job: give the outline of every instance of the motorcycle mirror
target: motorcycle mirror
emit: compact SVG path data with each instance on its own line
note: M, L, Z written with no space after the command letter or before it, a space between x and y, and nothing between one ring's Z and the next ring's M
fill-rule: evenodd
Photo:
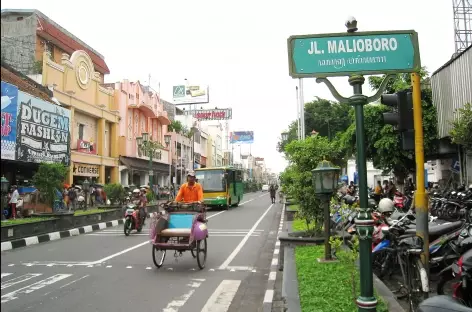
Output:
M410 214L408 214L407 217L410 221L412 221L416 220L416 217L414 215Z

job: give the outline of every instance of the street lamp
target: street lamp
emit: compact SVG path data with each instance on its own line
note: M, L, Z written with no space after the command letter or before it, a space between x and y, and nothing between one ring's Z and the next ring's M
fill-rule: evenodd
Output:
M82 187L85 194L85 203L84 210L87 210L88 200L88 195L90 188L90 183L87 178L86 178L84 182L82 183Z
M283 132L282 134L281 132L282 139L283 141L287 141L288 139L289 133L287 132Z
M170 158L171 159L169 163L169 188L172 184L172 149L171 138L172 138L171 134L165 134L164 137L166 146L169 148L169 152Z
M143 132L141 137L137 137L136 140L139 149L143 151L148 155L149 159L149 184L152 194L154 194L153 187L153 157L155 150L163 148L163 147L159 142L153 141L152 140L152 139L147 132Z
M2 212L1 210L2 217L0 218L4 219L5 217L4 211L7 206L7 198L6 194L8 193L9 183L9 181L3 176L2 176L0 181L1 185L1 196L2 194L1 203Z
M324 160L318 164L317 168L312 170L312 180L315 193L320 199L322 202L324 210L324 220L325 242L325 261L329 261L332 260L331 253L331 247L329 242L330 234L330 215L329 202L332 195L336 190L338 178L339 178L339 168L333 167L330 162Z

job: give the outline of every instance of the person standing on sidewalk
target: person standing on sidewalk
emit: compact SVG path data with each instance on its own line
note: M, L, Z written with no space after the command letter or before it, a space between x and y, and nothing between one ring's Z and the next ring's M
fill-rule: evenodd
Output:
M69 213L71 211L71 207L75 212L76 208L77 198L77 194L75 189L75 185L73 184L69 189L67 194L69 199L68 206Z
M12 187L13 191L9 202L11 207L12 215L11 215L13 219L16 219L16 208L18 201L19 197L19 193L17 189L17 185Z

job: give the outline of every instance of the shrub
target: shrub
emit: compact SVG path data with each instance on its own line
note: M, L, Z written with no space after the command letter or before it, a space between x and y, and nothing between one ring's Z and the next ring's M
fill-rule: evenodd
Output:
M53 208L53 203L56 198L56 191L59 191L63 189L63 184L68 171L70 169L62 164L56 163L41 163L39 166L38 171L34 174L33 181L34 186L38 189L48 205L49 203Z
M123 186L121 184L115 183L117 184L107 184L104 186L104 190L108 199L109 199L112 204L121 202L122 198L124 197L125 193Z

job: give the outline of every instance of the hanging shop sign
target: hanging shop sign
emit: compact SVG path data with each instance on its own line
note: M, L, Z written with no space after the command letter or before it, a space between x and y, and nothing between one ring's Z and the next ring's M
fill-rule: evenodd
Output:
M97 154L97 150L96 145L97 144L82 140L79 139L77 142L77 151L83 153L92 154L96 155Z
M200 110L184 111L186 116L187 115L191 115L196 119L200 121L215 120L228 120L232 119L232 108L226 108L224 109L214 109Z

